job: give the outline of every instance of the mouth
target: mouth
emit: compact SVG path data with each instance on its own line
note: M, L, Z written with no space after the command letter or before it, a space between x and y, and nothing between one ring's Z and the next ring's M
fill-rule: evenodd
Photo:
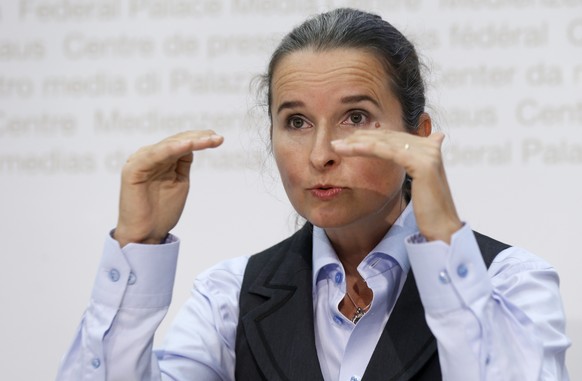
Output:
M318 185L308 189L312 195L318 199L325 201L328 201L333 199L340 195L345 188L332 185Z

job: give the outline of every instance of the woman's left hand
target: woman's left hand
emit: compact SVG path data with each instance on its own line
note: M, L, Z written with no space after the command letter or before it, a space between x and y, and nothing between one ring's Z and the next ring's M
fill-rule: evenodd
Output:
M427 137L418 136L410 133L383 129L373 130L358 130L345 139L332 142L335 151L344 156L364 156L390 160L403 167L412 179L412 200L417 223L420 233L429 240L440 240L449 243L453 233L460 229L462 225L457 213L446 177L441 152L441 147L445 136L441 133L435 133Z

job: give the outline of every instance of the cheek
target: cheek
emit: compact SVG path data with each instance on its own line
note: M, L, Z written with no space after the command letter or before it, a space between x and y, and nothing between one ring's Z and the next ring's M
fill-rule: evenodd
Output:
M404 180L405 174L405 169L393 163L378 159L358 158L359 163L355 163L352 167L352 174L361 188L382 195L390 195L399 190Z
M306 171L292 159L294 154L291 150L278 147L273 146L273 153L281 181L288 199L296 211L302 216L304 216L302 212L304 203L304 199L301 191L303 182L302 180L302 176Z
M273 154L281 179L286 190L288 190L289 186L296 182L296 166L293 159L294 155L292 149L290 149L289 145L282 144L278 139L276 143L273 139L272 144L273 150Z

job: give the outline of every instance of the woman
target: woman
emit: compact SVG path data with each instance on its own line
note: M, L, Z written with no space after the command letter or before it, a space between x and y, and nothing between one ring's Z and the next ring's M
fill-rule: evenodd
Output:
M556 272L550 265L524 250L514 248L474 232L457 215L445 175L440 150L444 135L432 132L431 118L425 112L424 88L414 47L401 33L377 16L349 9L338 9L306 21L284 38L274 54L264 79L271 127L272 151L287 194L295 209L308 223L290 238L254 256L237 258L220 263L197 278L191 299L184 306L170 330L163 348L152 352L152 338L167 309L171 295L178 243L169 233L180 217L187 196L192 152L218 147L224 139L211 131L186 131L136 152L123 168L119 221L106 247L90 304L74 342L61 367L58 380L301 380L568 380L563 357L568 346Z

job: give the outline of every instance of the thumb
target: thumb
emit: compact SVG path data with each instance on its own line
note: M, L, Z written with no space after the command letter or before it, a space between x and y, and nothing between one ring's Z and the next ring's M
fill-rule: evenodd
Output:
M435 142L441 146L446 136L444 133L440 132L436 132L432 134L427 138Z

